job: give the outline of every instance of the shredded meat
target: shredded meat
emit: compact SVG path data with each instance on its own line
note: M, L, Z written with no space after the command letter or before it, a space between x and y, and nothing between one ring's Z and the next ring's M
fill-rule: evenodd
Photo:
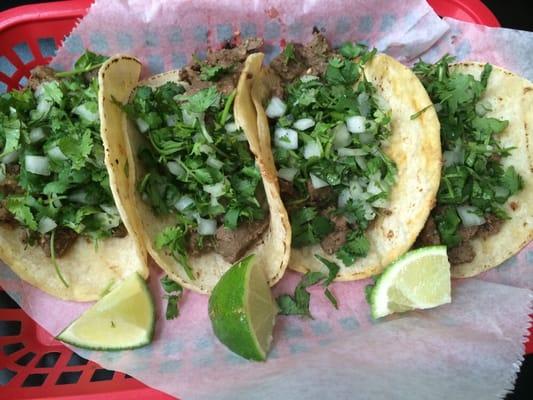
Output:
M112 233L112 237L119 238L123 238L127 236L128 234L128 232L124 224L122 222L119 226L114 229Z
M312 41L306 45L293 44L294 55L288 61L286 55L282 53L273 59L270 65L271 68L280 79L279 85L274 85L273 94L280 96L283 92L282 85L290 82L304 74L311 75L322 75L325 71L330 57L333 51L329 45L325 37L319 32L315 32Z
M326 203L329 203L334 195L333 189L329 186L326 186L319 189L315 189L309 179L306 184L307 184L307 188L309 196L310 202L319 205Z
M189 255L194 257L198 257L204 254L213 250L214 249L212 237L208 236L203 236L203 237L196 232L191 232L188 237L187 246L187 250Z
M240 259L250 247L256 243L263 235L269 225L269 219L267 218L262 220L242 223L237 229L233 230L228 229L223 226L219 227L214 237L214 250L218 253L228 262L233 263Z
M58 228L55 232L54 245L55 257L59 258L66 254L70 248L74 245L79 235L71 229L65 228ZM39 243L47 257L51 257L51 253L50 240L51 236L48 234L40 236Z
M476 255L474 250L472 246L468 240L455 247L448 249L448 257L451 265L456 265L465 263L473 261Z
M55 72L52 68L45 66L38 66L31 70L29 81L28 80L28 85L34 92L40 84L44 82L55 80Z
M336 252L345 244L347 235L349 230L348 222L344 216L338 215L328 216L326 212L321 213L327 216L334 224L334 231L327 235L320 243L322 248L326 254L332 255Z
M485 215L486 223L480 226L478 231L477 236L485 239L492 235L493 235L499 232L504 221L498 218L492 214Z
M263 41L257 38L245 39L241 44L236 44L234 40L227 42L223 49L215 51L209 51L205 61L201 62L194 62L180 71L180 79L189 83L190 87L186 90L188 94L192 94L198 91L212 86L213 82L200 80L201 66L216 66L230 69L229 73L223 75L216 81L217 89L221 92L227 95L235 89L245 60L249 54L256 52L262 47Z
M440 237L434 218L431 216L429 216L426 222L424 227L418 236L416 246L419 247L435 245L440 245Z

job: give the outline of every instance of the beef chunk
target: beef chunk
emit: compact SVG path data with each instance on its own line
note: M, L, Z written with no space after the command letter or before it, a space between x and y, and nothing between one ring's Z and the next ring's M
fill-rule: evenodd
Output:
M241 223L237 229L233 230L228 229L223 226L218 228L214 238L214 247L216 252L222 255L225 260L231 263L233 263L240 259L250 247L254 245L262 236L267 229L269 224L269 219L266 218L262 220Z
M285 199L293 197L297 194L296 193L293 183L280 178L279 181L280 193L283 199Z
M477 237L481 237L481 238L485 239L499 232L504 221L498 218L494 214L489 214L485 216L486 221L485 224L481 225L477 233Z
M192 232L188 235L187 246L187 251L190 256L194 257L198 257L204 254L213 250L214 249L213 242L213 238L209 236L201 236L196 232Z
M126 228L122 222L119 226L114 229L112 233L112 237L117 238L123 238L127 236L128 234L128 232Z
M44 82L55 80L55 72L52 68L45 66L37 66L36 68L32 69L28 83L28 85L34 92L40 84Z
M325 72L329 59L332 54L332 50L326 39L321 33L315 32L311 41L307 45L293 44L294 55L291 59L287 60L286 54L282 53L272 60L270 66L275 73L280 77L281 81L288 83L305 74L320 76Z
M184 68L180 73L180 79L189 83L190 87L187 90L187 94L192 94L209 87L216 83L218 90L227 95L235 89L245 60L249 54L256 52L262 47L263 41L254 37L253 39L247 39L238 45L233 42L229 42L223 49L208 52L206 60L202 62L196 61ZM203 66L230 68L230 70L227 74L223 74L216 82L204 81L200 79L200 74Z
M334 216L329 216L330 220L334 223L334 231L327 235L320 243L322 248L326 254L331 255L335 253L345 244L347 235L349 230L348 222L344 216L340 215L336 215Z
M5 178L0 183L0 193L5 195L22 193L22 188L18 184L18 176L20 172L20 166L17 164L6 164Z
M435 221L432 216L429 216L426 222L424 227L420 233L417 239L416 247L421 247L425 246L438 245L440 244L440 237Z
M452 248L448 248L448 257L451 265L456 265L470 262L474 260L476 254L472 246L469 241L466 241L457 246Z
M54 245L55 255L56 259L62 257L73 246L77 239L79 235L74 231L70 229L66 228L58 228L55 232ZM39 244L40 244L47 257L51 257L50 234L46 234L41 236L39 240Z
M459 228L458 232L461 237L463 242L469 241L471 239L476 236L477 232L478 234L479 227L477 226L466 227L461 224Z
M309 179L307 182L307 188L309 195L310 202L318 205L326 203L329 203L334 195L333 189L329 186L326 186L319 189L315 189Z

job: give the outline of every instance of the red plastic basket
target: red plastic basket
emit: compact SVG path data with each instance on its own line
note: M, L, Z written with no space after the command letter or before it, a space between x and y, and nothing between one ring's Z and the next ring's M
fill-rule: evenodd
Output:
M168 400L172 397L153 389L122 373L105 370L95 363L81 358L57 341L30 318L0 288L0 399L77 399L110 400L143 399ZM0 14L0 92L8 91L23 85L31 69L36 66L48 63L66 35L71 31L78 19L84 16L93 0L72 0L60 2L19 7ZM428 0L439 14L491 26L499 26L498 20L479 0ZM528 352L533 352L533 342L529 342Z

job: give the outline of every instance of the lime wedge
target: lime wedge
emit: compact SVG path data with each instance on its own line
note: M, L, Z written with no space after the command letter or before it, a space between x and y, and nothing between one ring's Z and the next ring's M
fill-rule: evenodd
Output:
M209 302L209 314L214 332L218 339L232 351L247 359L265 361L272 339L272 333L278 309L269 287L266 277L260 265L253 263L253 254L243 259L230 268L221 278L213 290Z
M120 350L137 348L148 344L152 341L155 323L155 311L152 298L146 283L138 274L134 273L116 286L58 335L57 339L78 347L96 350Z
M410 251L385 268L383 272L377 279L373 287L368 290L367 296L371 309L372 318L379 318L395 312L402 312L414 309L427 309L451 302L451 288L450 267L445 246L432 246Z

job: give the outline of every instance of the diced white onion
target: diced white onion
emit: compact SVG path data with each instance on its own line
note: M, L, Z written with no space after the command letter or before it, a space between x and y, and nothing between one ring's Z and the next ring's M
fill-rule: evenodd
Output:
M203 144L199 146L200 153L201 152L205 154L210 154L214 152L213 148L207 144Z
M382 192L382 189L377 185L375 181L370 181L366 189L369 194L373 196L378 194Z
M364 214L364 218L369 221L373 220L375 218L376 214L372 207L367 203L365 201L363 204L364 211L365 210Z
M61 150L58 146L54 146L56 147L52 147L48 152L48 156L53 159L63 161L68 159L68 158Z
M45 216L39 221L38 231L42 234L48 233L49 232L56 228L57 226L56 222L50 218Z
M313 119L309 118L303 118L294 122L293 127L294 128L298 130L304 131L314 126L315 125L315 121Z
M486 221L485 218L476 214L477 209L472 206L458 206L457 211L461 219L464 226L467 227L483 225Z
M344 148L340 148L336 150L339 156L363 156L368 154L366 150L360 149Z
M49 162L48 158L44 156L26 155L25 158L25 167L28 172L39 175L48 176L50 175Z
M298 170L297 168L280 168L278 171L277 176L287 181L291 182L293 181L296 174L297 174Z
M387 199L383 198L378 198L378 199L372 202L372 206L378 208L384 208L388 206L388 202Z
M37 109L37 114L41 117L47 114L51 108L52 104L52 102L47 99L43 99L45 98L39 100L37 106L36 111Z
M225 124L224 129L225 127L226 132L231 133L235 132L239 129L236 123L235 122L232 122Z
M44 87L43 83L42 83L38 85L34 92L34 97L37 99L41 97L45 92L44 91Z
M365 92L361 92L358 96L357 100L358 104L359 110L362 116L366 117L368 116L370 112L369 95Z
M182 109L182 114L183 122L188 126L194 126L198 117L198 115L197 114L188 112L186 109Z
M318 189L328 186L328 183L315 175L311 173L310 175L311 181L313 188Z
M455 165L464 163L464 151L461 145L457 144L453 150L448 150L443 152L444 164L447 167Z
M286 111L287 107L285 103L279 98L279 97L276 96L272 97L267 107L265 112L269 118L278 118L284 115Z
M320 79L317 76L313 75L302 75L300 78L300 80L304 83L315 80Z
M346 189L343 189L339 195L338 200L338 207L340 208L344 208L350 199L351 197L350 191L347 187Z
M348 131L352 133L361 133L365 132L365 126L366 118L362 116L353 116L346 118L346 123Z
M321 147L319 143L315 141L311 141L304 146L303 153L305 159L309 159L313 157L320 157L322 152L322 151Z
M91 110L86 106L88 105L84 103L76 107L72 110L73 113L88 121L89 122L95 122L99 120L99 116L98 112L95 112Z
M276 128L274 135L274 141L276 146L281 148L286 149L294 150L298 148L298 134L296 130L285 128Z
M136 121L137 126L140 132L143 133L147 132L149 130L149 126L148 123L141 118L137 118Z
M173 161L169 161L167 164L167 167L170 173L178 177L180 177L184 175L185 173L185 171L181 165L177 162Z
M215 234L217 229L217 225L216 220L212 219L206 219L199 217L197 219L198 224L198 228L197 231L199 235L213 235Z
M186 196L183 196L176 202L174 206L179 211L183 211L192 204L194 204L194 200L190 197L185 195Z
M18 160L19 154L19 152L18 151L14 151L12 152L7 154L2 157L1 162L4 164L9 164L17 160Z
M366 161L364 157L362 156L355 156L355 158L357 165L362 169L360 170L366 171L367 167Z
M212 197L217 198L223 195L225 191L224 184L222 181L215 184L209 185L204 185L203 190L207 193L209 193Z
M214 157L210 156L209 156L206 162L207 165L218 170L219 169L223 166L223 162L222 162Z
M87 204L87 193L83 190L79 190L73 193L68 196L68 199L72 201L84 204Z
M95 218L100 224L104 229L112 229L116 227L120 224L120 218L118 214L117 215L113 215L103 212L99 213L96 213L94 216Z
M334 136L333 145L334 148L340 148L348 146L351 142L352 139L348 130L345 124L343 123L342 123L333 128L332 132Z
M370 133L360 133L359 136L360 142L363 144L367 144L371 143L374 139L374 136Z
M166 123L168 127L173 127L176 125L177 121L178 120L177 115L173 114L171 115L166 115L165 118Z
M43 128L39 127L34 127L36 128L32 128L30 132L29 137L31 143L35 143L45 138L45 134Z
M117 207L113 205L105 204L101 204L100 206L102 210L111 215L119 215L119 213Z

